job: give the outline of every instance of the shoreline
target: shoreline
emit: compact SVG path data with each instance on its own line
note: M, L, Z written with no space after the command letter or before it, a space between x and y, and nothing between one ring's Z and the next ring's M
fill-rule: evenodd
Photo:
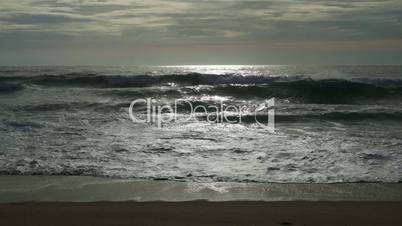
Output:
M114 179L83 176L0 176L0 225L16 226L21 225L63 226L80 225L183 225L189 226L212 225L239 225L267 226L271 225L320 226L351 225L355 226L402 225L402 184L367 183L325 184L229 183L224 182L204 183L161 181L145 181Z
M43 202L94 202L105 201L116 202L125 201L148 202L154 201L177 202L200 200L215 202L240 201L264 201L268 202L279 201L402 201L402 183L349 183L327 184L291 184L269 183L242 183L220 182L207 183L164 181L146 181L119 179L102 178L86 176L0 176L0 203Z
M0 225L97 225L219 225L299 225L312 226L325 225L330 226L334 225L375 226L402 225L402 216L399 212L402 208L402 202L313 202L268 202L246 201L220 202L192 201L190 202L101 202L79 203L26 203L0 204Z

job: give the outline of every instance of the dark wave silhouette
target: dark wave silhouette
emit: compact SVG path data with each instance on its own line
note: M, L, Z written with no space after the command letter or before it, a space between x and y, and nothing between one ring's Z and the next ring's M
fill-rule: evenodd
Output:
M238 98L247 98L251 97L264 98L276 97L281 98L287 98L309 103L354 103L362 100L393 99L402 99L402 80L372 79L351 80L341 79L325 79L317 80L301 77L281 78L277 77L257 76L224 75L191 73L189 74L158 75L118 76L108 76L92 74L82 75L73 74L59 75L45 75L29 77L25 76L0 76L0 82L8 82L0 86L0 92L12 92L22 88L22 84L32 84L44 86L71 86L103 88L123 88L158 87L165 85L177 84L179 88L163 90L137 90L115 91L114 94L123 96L134 97L158 96L163 95L166 97L177 98L183 94L179 91L186 85L192 86L199 85L208 85L213 86L198 92L214 95L226 95ZM108 93L113 94L113 91Z
M228 95L238 97L253 97L268 98L272 97L283 98L289 98L311 103L352 103L361 100L372 100L390 98L402 98L402 86L396 86L390 80L387 84L384 80L382 85L373 84L346 80L318 80L307 79L303 80L284 82L274 82L265 85L245 86L228 86L216 87L209 92L224 95Z
M16 91L24 89L24 86L19 84L4 83L0 83L0 94L3 93L12 93Z
M86 86L109 87L139 87L155 85L166 83L172 83L194 85L199 85L203 84L207 85L230 84L265 84L279 79L266 76L248 76L226 75L190 73L188 74L156 75L138 75L132 76L110 75L107 76L103 75L90 74L84 75L76 74L54 75L43 75L30 77L28 76L1 76L0 81L14 81L50 86Z

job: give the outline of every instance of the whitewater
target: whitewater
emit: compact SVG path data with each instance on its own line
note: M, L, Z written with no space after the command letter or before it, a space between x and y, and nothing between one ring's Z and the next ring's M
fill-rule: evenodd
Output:
M230 182L324 183L347 182L402 182L402 66L271 66L266 65L212 66L195 66L144 66L20 67L0 67L0 175L81 175L148 180L167 180L201 182L225 181ZM148 123L134 123L129 116L129 106L132 101L140 98L153 98L161 104L173 106L175 100L180 99L199 106L214 106L222 103L226 106L245 106L240 123L208 122L202 114L194 120L168 122L160 128ZM275 98L275 133L270 132L256 122L252 112L269 98ZM147 108L146 104L138 104L131 110L140 117L146 117ZM188 105L182 104L177 109L178 117L186 117L190 112Z

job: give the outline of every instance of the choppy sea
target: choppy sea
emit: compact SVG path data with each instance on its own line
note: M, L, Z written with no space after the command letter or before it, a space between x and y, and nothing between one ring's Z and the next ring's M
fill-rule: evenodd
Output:
M402 66L169 66L89 67L0 67L0 175L78 175L153 180L166 180L208 182L218 181L235 182L327 183L340 182L402 182ZM243 111L236 123L208 121L200 111L194 120L165 122L161 128L151 123L133 122L129 116L129 107L132 100L151 98L164 105L174 106L175 100L180 99L198 106L244 106ZM275 98L275 132L269 131L253 120L253 112L269 98ZM132 109L133 114L144 118L147 113L147 104L139 104ZM177 107L177 117L185 117L191 113L187 105Z

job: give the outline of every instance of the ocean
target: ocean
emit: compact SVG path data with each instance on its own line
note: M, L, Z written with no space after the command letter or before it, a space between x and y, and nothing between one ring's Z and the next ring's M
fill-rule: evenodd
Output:
M195 182L219 182L333 183L342 182L402 182L402 66L222 66L173 66L89 67L0 67L0 175L74 175L145 180L165 180ZM157 125L151 122L133 122L129 112L144 120L149 112L146 102L129 107L133 100L152 98L160 105L175 107L175 114L179 119L186 118L192 114L189 104L206 107L207 112L197 111L194 118L189 120L170 120ZM226 109L232 120L209 120L208 114L213 113L211 106L242 106L241 115ZM269 109L258 110L268 99L275 99L274 114L275 131L267 130L268 119L265 114ZM170 117L172 112L160 111L160 117ZM226 112L219 107L217 117ZM175 105L176 100L187 101Z

